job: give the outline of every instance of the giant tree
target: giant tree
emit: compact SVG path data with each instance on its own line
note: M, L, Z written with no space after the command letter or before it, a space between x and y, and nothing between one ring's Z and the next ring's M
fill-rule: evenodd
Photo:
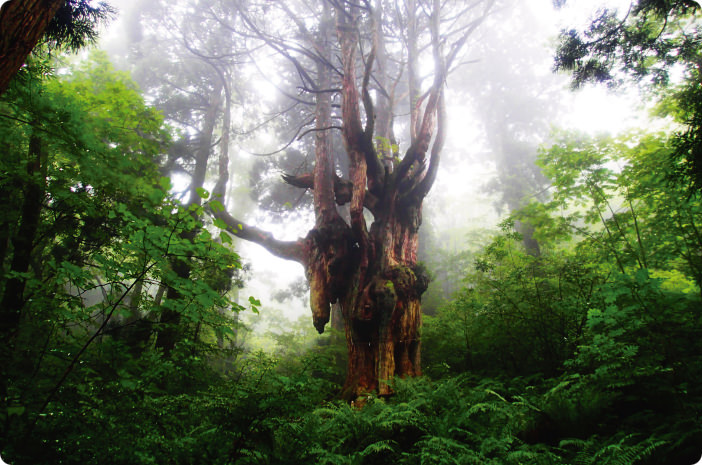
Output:
M330 317L331 304L341 306L349 356L345 394L349 399L371 390L383 395L392 393L387 381L394 376L415 376L420 374L420 300L429 278L417 260L418 233L421 222L423 200L435 182L446 131L444 88L449 71L460 63L459 52L492 8L494 1L463 2L459 1L353 2L330 0L317 5L266 2L261 5L248 5L244 16L250 51L266 47L293 65L299 77L298 94L287 93L290 98L306 101L314 115L309 127L300 129L301 136L314 135L315 164L312 172L283 176L287 184L313 191L314 225L306 236L292 241L277 240L269 233L240 221L218 205L213 210L219 225L240 238L260 244L275 255L303 264L310 287L310 301L314 325L321 334ZM265 18L286 18L295 29L294 40L283 37L280 20L266 24ZM333 141L335 130L341 134L344 149L335 151ZM348 176L338 174L339 159L348 160Z

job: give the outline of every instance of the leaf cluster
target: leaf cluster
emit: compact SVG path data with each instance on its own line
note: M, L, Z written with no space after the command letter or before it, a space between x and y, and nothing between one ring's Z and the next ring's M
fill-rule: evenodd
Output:
M194 213L171 197L171 180L160 176L156 164L165 150L170 135L160 114L145 104L136 85L125 74L114 70L100 53L60 78L41 75L44 66L29 69L0 101L0 135L6 148L0 181L2 199L8 207L0 216L0 296L3 306L0 424L2 456L13 463L100 463L104 453L110 453L116 463L160 463L163 456L186 462L205 435L193 424L180 424L184 405L199 413L215 409L205 392L226 387L224 372L232 370L239 351L234 346L237 327L236 314L243 309L229 294L234 273L241 267L238 255L213 239L210 232ZM181 343L167 355L154 344L157 336L174 325L163 317L168 314L180 315ZM177 264L187 262L192 270L187 279L176 272ZM192 438L183 440L183 428L193 428ZM138 446L131 453L126 441Z
M50 49L63 49L71 51L76 51L88 45L94 44L98 37L100 26L114 17L116 10L106 2L100 1L97 5L93 5L91 0L67 0L58 10L55 16L49 23L45 31L43 40Z
M552 180L551 202L529 205L502 224L502 230L482 252L465 279L465 288L433 318L427 318L423 335L428 374L449 379L468 371L477 376L500 377L507 389L533 407L518 437L559 457L552 463L685 463L700 458L699 441L702 433L695 420L702 398L695 381L700 373L699 319L700 281L696 256L702 247L697 234L701 211L698 197L689 197L684 187L667 182L672 142L665 136L635 133L617 139L562 135L541 156L541 167ZM543 253L536 256L527 253L514 229L514 218L533 225Z

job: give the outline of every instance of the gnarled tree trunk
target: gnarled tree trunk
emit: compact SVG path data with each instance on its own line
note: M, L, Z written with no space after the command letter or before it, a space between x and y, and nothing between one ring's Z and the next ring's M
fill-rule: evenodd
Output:
M295 241L278 241L270 234L235 219L227 212L214 213L240 238L258 243L277 256L303 263L310 286L310 301L314 325L321 334L329 320L332 305L341 306L349 357L344 396L351 400L367 392L391 395L389 380L396 376L416 376L421 374L420 357L421 296L428 286L428 276L417 262L418 235L423 201L435 180L444 138L445 123L443 89L447 70L468 37L483 20L494 2L490 0L477 1L471 8L484 4L483 15L466 22L462 28L440 36L440 1L434 0L421 11L411 1L403 14L393 8L394 24L412 24L412 34L405 36L404 58L395 57L390 67L384 42L382 2L351 2L335 1L323 2L319 29L312 35L303 23L297 22L300 34L310 44L305 54L314 58L316 82L311 82L310 73L301 69L300 61L283 52L304 78L304 87L315 96L315 167L312 173L282 176L287 183L300 188L313 189L316 225L305 237ZM336 172L331 132L340 128L349 168L348 179L342 179ZM401 158L394 134L393 116L402 111L409 114L409 146ZM434 61L433 82L422 94L417 73L420 57L420 49ZM395 91L403 74L409 78L402 92L410 101L405 110L398 109ZM279 37L254 27L255 34L277 52L281 47ZM349 218L343 219L336 205L349 207ZM336 46L332 45L332 14L336 24ZM332 124L335 118L342 121L342 128ZM421 45L415 36L421 33L424 41ZM457 38L453 43L445 37Z

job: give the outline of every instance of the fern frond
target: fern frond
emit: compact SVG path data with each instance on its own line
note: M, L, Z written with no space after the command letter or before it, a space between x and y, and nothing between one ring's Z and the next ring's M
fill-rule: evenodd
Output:
M394 453L397 446L397 442L392 440L383 440L371 444L361 451L360 455L364 457L371 455L377 454L383 452L389 452Z
M489 389L486 389L485 392L489 394L493 395L497 397L501 400L506 403L508 402L505 398L498 393L493 390Z
M639 442L632 444L628 444L636 436L631 434L621 438L617 443L610 443L598 448L595 436L576 445L582 446L582 450L576 455L576 463L579 465L634 465L641 460L651 455L655 449L667 443L666 441L658 440L651 437ZM561 441L561 447L575 444L574 440Z
M498 405L494 403L486 402L482 402L472 405L466 413L466 415L469 417L477 413L494 412L502 410L503 406Z

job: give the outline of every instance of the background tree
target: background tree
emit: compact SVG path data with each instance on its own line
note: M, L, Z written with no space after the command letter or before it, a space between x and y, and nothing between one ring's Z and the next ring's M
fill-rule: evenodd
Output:
M209 7L218 6L217 14L221 21L235 14L235 10L211 1L184 2L185 14L169 14L172 5L154 1L147 7L133 10L130 24L128 60L141 87L156 107L163 111L166 121L177 130L177 135L166 156L161 162L161 173L187 183L181 194L186 207L190 209L198 222L204 223L202 206L205 199L222 205L229 180L229 151L232 141L231 118L234 111L236 93L234 64L237 59L236 44L232 41L231 32L206 16ZM171 352L190 326L177 311L162 312L160 331L156 345L167 352ZM194 262L191 257L179 257L172 263L178 279L188 279ZM217 277L223 291L231 287L234 275ZM165 294L166 301L181 299L172 285ZM215 186L209 183L212 170L219 177ZM191 240L197 235L195 231L189 231L184 239ZM225 234L219 238L231 244L229 236Z
M533 199L546 200L547 182L536 162L539 146L548 142L552 121L558 118L561 84L555 75L543 74L546 70L538 65L550 59L539 43L524 44L517 49L510 46L515 42L528 35L534 12L525 4L515 4L507 11L500 11L489 19L489 26L477 47L481 56L478 66L474 65L463 75L465 92L472 103L476 120L480 121L490 160L494 161L497 173L494 179L485 186L488 191L497 195L495 207L499 214L515 212ZM538 241L533 237L533 226L516 221L515 225L529 253L536 255L540 253ZM509 25L504 17L515 14L526 19L517 25Z
M239 310L211 278L239 265L237 257L212 241L210 233L199 228L190 210L182 208L167 195L171 182L159 175L156 162L170 137L158 112L145 105L133 81L112 69L103 54L75 69L66 72L60 82L43 74L46 66L27 69L33 79L15 79L0 105L0 136L7 146L2 162L2 193L12 192L10 208L1 218L4 235L2 272L0 279L2 309L2 392L2 451L24 464L28 455L49 462L62 458L73 427L66 424L63 437L52 445L34 450L56 425L44 420L79 407L82 395L74 390L79 383L83 393L92 390L90 378L106 387L117 371L130 372L144 356L157 366L161 351L154 351L154 338L162 312L175 311L191 323L186 344L179 348L178 360L181 367L216 346L216 336L232 337L231 321L217 310L223 306ZM184 255L197 264L187 279L179 278L170 265ZM179 298L160 303L158 289L165 285L176 288ZM169 379L169 388L176 388L175 378ZM128 332L139 331L136 338Z

